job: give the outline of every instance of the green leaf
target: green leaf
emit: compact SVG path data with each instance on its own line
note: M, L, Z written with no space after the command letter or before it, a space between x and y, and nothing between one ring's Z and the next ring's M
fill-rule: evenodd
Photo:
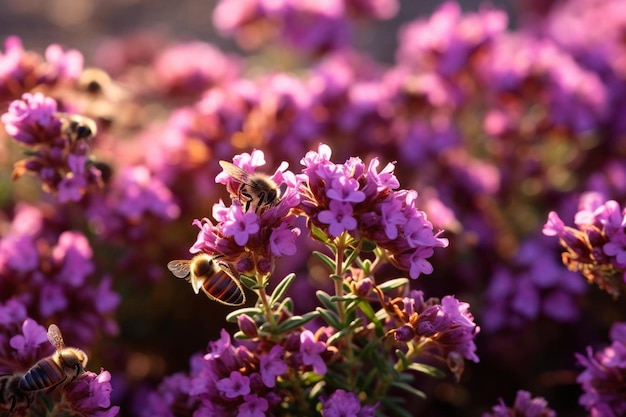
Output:
M357 263L358 267L362 269L365 276L369 276L370 274L372 262L368 259L361 260L361 258L357 259Z
M337 305L333 302L330 300L331 296L325 292L321 290L317 290L316 295L317 297L324 306L325 307L330 310L336 313L338 313Z
M383 326L381 322L376 315L370 303L362 300L357 306L364 314L374 325L377 337L381 338L384 337L385 333Z
M284 333L299 327L303 325L317 317L319 317L319 313L317 311L313 311L305 314L302 316L296 316L290 317L285 320L278 325L276 329L276 333Z
M437 368L430 365L419 363L411 363L407 368L418 372L423 373L435 378L443 378L447 375L443 371Z
M409 281L407 278L395 278L397 279L392 279L381 284L377 286L384 292L404 286L408 285Z
M271 306L278 302L282 298L289 288L293 282L296 276L294 273L289 274L278 283L272 293L269 302Z
M338 340L346 336L352 330L345 328L336 333L329 337L327 341L327 345L331 345L335 344Z
M330 240L323 230L316 226L312 225L310 229L313 236L315 238L320 241L324 243L328 243Z
M315 310L318 311L321 317L332 327L337 330L339 330L343 327L340 320L338 315L333 311L319 307Z
M336 267L336 265L333 259L326 255L318 251L313 251L313 255L317 257L319 259L327 266L328 266L331 271L335 271Z
M342 266L342 272L345 272L352 264L359 255L360 253L361 252L354 249L352 249L344 261L343 265Z
M392 381L391 386L398 388L406 392L411 394L417 398L423 399L427 398L426 394L422 391L415 388L405 383L396 381Z
M340 297L338 296L331 296L330 298L330 302L337 303L335 302L348 301L352 301L360 299L357 296L353 294L347 294L345 295Z
M398 349L396 349L395 353L402 365L403 370L404 369L408 368L409 364L410 364L405 354L402 350Z
M282 309L283 309L288 312L291 313L293 312L293 300L290 298L292 297L286 297L281 303L279 307L278 311L282 311Z
M232 336L236 339L249 339L242 331L238 331Z
M343 282L344 278L341 275L331 274L330 277L333 281L339 281Z
M243 314L244 314L251 317L254 317L260 314L262 314L262 310L258 308L252 307L246 307L248 308L244 308L238 309L230 313L226 316L226 320L229 322L237 322L237 317Z
M314 398L321 394L322 394L323 389L326 384L324 380L320 380L312 387L309 394L309 398Z
M257 281L253 278L249 277L245 275L240 275L240 280L243 285L248 288L252 290L256 290L259 286Z

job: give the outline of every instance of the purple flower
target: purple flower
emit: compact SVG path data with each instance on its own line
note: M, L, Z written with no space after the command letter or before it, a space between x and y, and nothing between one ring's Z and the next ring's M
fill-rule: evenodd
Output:
M337 237L345 231L355 230L357 226L356 218L352 217L353 209L352 205L335 200L329 202L329 209L321 211L318 215L319 221L329 225L329 232L332 237Z
M29 350L34 350L38 349L40 345L48 341L46 329L31 319L26 319L22 326L22 334L15 335L10 340L11 347L18 351Z
M548 214L548 219L542 230L544 235L549 236L560 236L564 233L565 229L565 225L556 212L552 211Z
M222 231L225 236L233 236L236 243L240 246L245 246L250 236L258 232L260 228L259 224L259 220L256 214L252 212L242 212L241 205L234 203L227 212L227 219L222 224Z
M611 327L610 336L612 340L611 345L594 353L591 347L587 347L587 356L576 354L578 362L586 369L578 376L577 380L584 392L579 401L592 415L612 417L616 417L626 413L626 400L623 394L625 388L626 364L626 323L618 322Z
M288 368L287 364L281 358L284 352L282 347L276 344L270 351L269 353L261 357L260 362L260 371L263 383L269 388L273 388L276 383L276 377L281 375L287 372Z
M623 289L624 275L626 268L626 239L624 231L625 217L624 212L616 201L612 200L601 203L597 195L583 195L575 219L577 228L565 226L556 213L551 212L548 221L544 227L544 234L551 236L558 236L560 244L564 249L562 259L565 265L572 271L580 271L590 282L594 282L601 288L616 298Z
M197 94L209 88L236 78L239 72L238 65L235 60L224 55L221 51L210 44L198 41L182 43L168 47L155 58L154 67L156 77L161 88L169 94Z
M34 271L38 267L40 259L34 239L29 235L23 234L4 236L0 243L0 260L1 268L11 270L18 274L22 274Z
M51 65L54 71L54 73L49 76L55 79L60 79L64 81L74 81L78 79L83 70L84 57L78 50L72 49L65 51L59 44L50 44L45 51L45 58Z
M39 299L39 309L44 317L49 317L58 312L66 310L68 303L68 299L65 293L63 286L55 283L44 283L42 286Z
M517 393L513 407L507 407L501 399L500 404L493 407L491 413L484 413L482 417L509 417L513 415L521 417L556 417L557 414L550 408L549 408L546 400L540 397L532 398L530 393L526 391L520 390Z
M352 416L357 417L373 417L378 406L378 402L375 404L361 407L360 401L358 397L355 393L346 391L342 389L338 389L327 399L321 398L322 408L322 417L348 417Z
M93 252L86 237L80 233L67 231L62 233L59 237L58 242L52 252L52 259L58 264L63 266L59 274L69 285L76 287L84 284L86 278L96 270L92 260Z
M357 180L353 178L349 178L344 176L342 176L333 179L330 186L326 192L327 197L333 200L344 202L357 203L362 202L365 198L365 194L361 191L358 190L359 184Z
M324 361L320 355L326 351L326 344L323 342L316 342L313 333L309 330L304 330L300 335L300 351L302 354L303 363L306 365L312 365L314 372L320 375L324 375L327 371L327 367Z
M216 386L220 392L224 394L228 398L232 399L242 395L244 396L250 394L250 381L249 377L243 375L237 371L232 371L229 377L221 379L216 382Z
M60 133L61 123L55 114L57 110L57 104L55 100L40 93L25 93L20 100L14 100L9 106L8 111L1 116L0 120L4 123L6 132L17 141L30 145L34 145L40 143L56 139Z
M334 392L327 400L322 399L322 415L325 417L341 417L356 416L361 408L360 402L356 394L339 389Z
M393 199L382 204L381 205L381 223L383 224L385 233L388 238L392 240L398 238L398 226L402 226L406 225L405 232L407 235L407 239L409 239L410 233L408 229L407 219L402 212L402 203L395 199ZM409 245L416 247L417 245L410 241L409 240Z
M270 245L271 251L274 256L283 256L285 255L290 256L296 253L297 249L295 240L301 234L301 230L298 228L289 228L284 222L277 228L272 231L270 237Z
M87 371L80 375L77 379L67 386L65 396L73 412L86 417L111 417L116 416L119 412L119 406L111 406L110 396L113 389L110 382L111 376L109 372L101 368L100 375Z
M244 398L244 403L238 407L238 417L265 417L269 407L269 404L267 400L256 395L252 394L253 395L246 395Z

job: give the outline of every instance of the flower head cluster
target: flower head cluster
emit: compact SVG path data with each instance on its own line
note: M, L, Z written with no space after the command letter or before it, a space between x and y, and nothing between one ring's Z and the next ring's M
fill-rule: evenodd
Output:
M463 372L465 359L478 363L479 359L475 352L476 348L474 340L480 329L474 322L473 316L469 311L469 304L458 300L452 296L446 296L440 301L434 297L424 301L424 293L413 289L407 297L395 299L384 303L390 318L389 326L393 328L388 333L398 342L422 347L419 354L437 358L443 361L455 375L458 380ZM420 360L418 355L414 360Z
M88 203L87 216L97 230L102 236L113 239L124 239L135 241L145 238L148 233L151 219L169 222L177 218L180 214L180 209L172 193L164 183L153 175L148 168L142 165L125 167L121 173L108 185L105 193L91 195Z
M299 375L298 379L310 372L320 375L326 374L325 358L331 354L322 338L307 330L294 334L279 344L270 344L253 341L239 346L235 345L226 331L222 330L220 339L209 344L209 352L202 357L196 357L192 362L192 369L188 378L180 374L171 377L162 384L162 388L171 386L175 380L176 389L165 394L152 394L148 401L149 407L142 411L143 415L157 416L167 415L175 404L183 405L189 413L195 412L199 415L254 416L263 415L270 410L275 410L283 402L288 404L301 399L298 392L291 390L286 375Z
M16 36L10 36L5 41L5 52L0 54L0 98L3 102L19 98L22 94L31 91L36 87L50 87L65 84L71 84L78 79L83 69L83 55L78 51L73 49L65 51L60 45L54 44L49 45L45 51L45 58L35 53L24 50L20 38Z
M321 401L323 405L321 413L323 417L340 417L345 416L368 417L374 417L378 404L362 406L360 401L357 395L351 392L348 392L342 389L338 389L326 399L322 398Z
M66 388L65 399L70 409L79 415L87 417L112 417L117 416L120 410L119 406L112 406L110 397L113 389L111 383L111 374L102 368L99 375L93 372L87 371L80 375Z
M586 355L577 354L578 362L586 369L578 376L577 381L581 384L584 392L579 401L593 416L617 417L626 413L626 398L623 393L626 388L626 323L618 322L612 325L610 332L611 345L594 353L591 347L588 347Z
M293 255L296 251L295 240L300 234L300 229L295 226L296 217L291 210L300 203L294 174L287 170L287 164L283 163L271 177L260 177L255 172L256 168L265 164L264 153L257 150L250 154L244 153L234 158L234 164L246 173L243 179L240 174L235 177L225 170L216 177L217 182L225 184L233 199L233 204L228 207L222 202L213 206L213 218L219 222L214 225L207 218L193 222L201 229L195 244L190 248L191 253L205 252L211 254L218 254L227 262L236 266L237 270L242 273L256 271L264 275L272 271L275 258L287 255ZM269 203L257 199L262 195L266 196L270 193L276 193L275 199ZM244 196L242 187L246 187L251 196ZM248 210L243 206L249 204ZM257 185L249 185L258 181Z
M34 173L42 180L44 190L57 194L61 202L81 200L89 188L101 187L101 173L89 160L90 147L87 140L96 134L94 122L86 123L82 121L73 120L71 116L57 112L57 101L40 93L25 93L22 98L11 102L8 111L1 116L0 120L4 123L6 131L12 138L28 147L29 157L16 163L13 175L13 180L28 172Z
M587 288L583 279L577 273L565 271L557 259L544 255L554 251L555 247L548 242L546 237L540 237L522 242L518 252L510 265L497 266L485 294L486 300L482 324L487 331L494 331L508 327L516 328L543 315L558 322L571 322L578 319L580 313L577 299Z
M59 234L46 225L42 214L37 208L23 205L18 208L12 223L6 226L8 230L0 241L0 301L21 304L29 317L44 322L53 318L64 329L67 336L83 345L93 343L99 329L111 334L117 333L117 326L111 316L120 301L119 295L112 290L110 277L94 283L93 275L95 271L92 249L84 234L74 231L65 231Z
M407 25L400 33L400 47L397 54L398 61L405 65L424 67L447 76L451 76L463 69L472 56L479 48L484 46L506 30L508 18L502 10L487 9L474 13L463 14L459 4L452 1L447 1L427 19L421 19Z
M155 74L159 85L167 92L171 94L197 94L213 86L236 78L238 71L237 65L233 59L226 56L216 48L209 44L198 41L175 45L162 51L155 59L154 66Z
M507 407L501 399L500 403L492 408L492 412L483 414L483 417L508 417L512 416L525 417L556 417L557 414L548 405L545 399L538 397L532 398L530 392L519 390L516 396L515 401L512 407Z
M45 328L32 319L27 317L26 309L18 300L11 299L0 304L0 374L10 374L16 372L23 372L29 369L40 358L53 353L54 349L48 342Z
M393 164L389 164L378 172L379 160L374 157L367 167L360 158L351 158L343 164L336 164L330 161L331 151L327 145L320 145L318 152L310 151L302 160L304 178L301 185L302 201L300 208L305 214L311 226L323 230L328 236L335 238L347 233L355 238L369 240L388 252L395 265L401 269L408 270L411 278L417 278L421 273L430 274L433 269L427 259L433 255L435 247L445 247L449 244L447 239L439 237L442 232L434 232L432 223L427 220L425 213L415 207L417 192L410 190L398 190L399 183L393 172L394 168Z
M557 213L553 211L549 213L548 220L544 226L543 233L548 236L556 236L566 251L562 254L563 263L572 271L580 271L591 282L595 283L610 294L616 297L624 290L624 284L626 277L626 216L625 211L621 209L619 203L613 200L605 201L602 195L594 192L583 195L574 221L576 228L565 225Z

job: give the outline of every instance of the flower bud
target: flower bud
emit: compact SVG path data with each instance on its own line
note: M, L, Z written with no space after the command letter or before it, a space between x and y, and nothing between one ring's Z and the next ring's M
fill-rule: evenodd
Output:
M247 337L252 338L258 336L258 329L256 324L252 318L244 314L240 314L237 318L238 325L241 332L247 336Z
M407 342L411 340L415 335L413 328L409 325L405 324L394 331L394 337L396 341L403 342Z
M373 284L372 280L368 277L361 280L355 284L355 292L359 297L364 298L368 296L372 292Z

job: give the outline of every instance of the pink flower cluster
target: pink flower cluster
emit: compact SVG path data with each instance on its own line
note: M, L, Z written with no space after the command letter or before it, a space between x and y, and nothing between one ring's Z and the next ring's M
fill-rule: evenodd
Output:
M394 264L401 269L408 270L411 278L417 278L421 273L430 274L433 270L432 265L426 260L433 255L435 247L445 247L449 244L447 239L440 237L442 231L435 232L425 213L416 208L417 191L409 190L398 190L399 182L393 173L394 165L389 163L379 172L380 160L374 157L367 167L360 158L351 158L343 164L336 164L330 161L331 149L326 145L321 145L318 151L309 151L301 161L304 166L302 183L300 187L302 195L300 209L304 212L312 226L319 228L332 238L339 237L345 232L357 239L365 239L371 241L388 252Z

